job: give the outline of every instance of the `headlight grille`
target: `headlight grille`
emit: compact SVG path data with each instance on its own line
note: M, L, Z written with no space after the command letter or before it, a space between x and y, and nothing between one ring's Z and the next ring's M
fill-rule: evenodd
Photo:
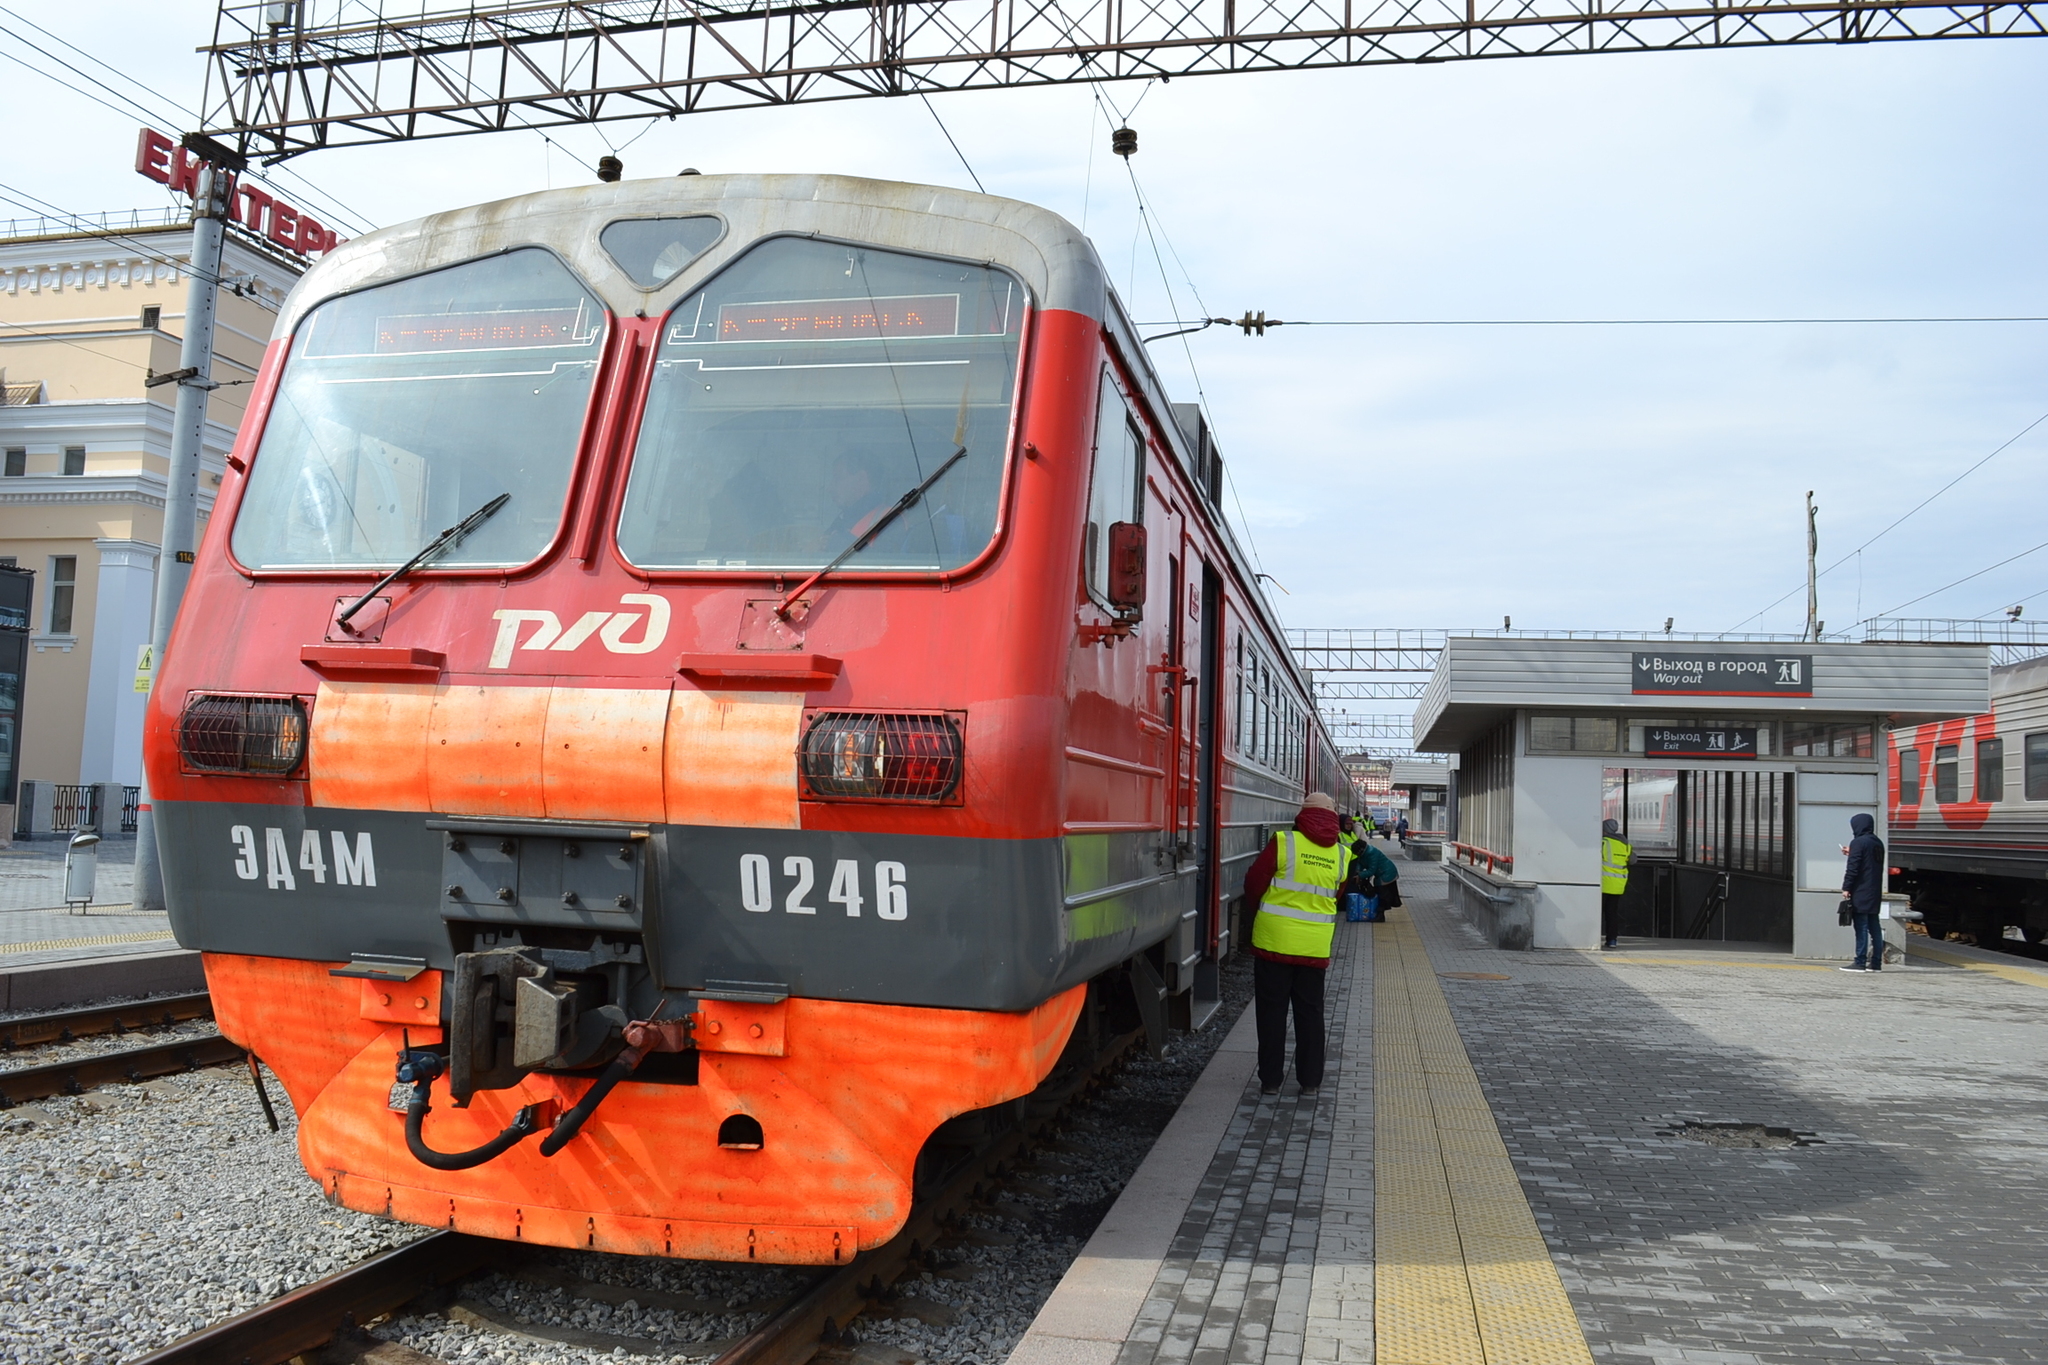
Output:
M801 770L810 795L826 798L944 802L958 793L963 764L963 749L959 721L945 713L893 714L833 711L817 713L808 726L801 746Z
M198 772L285 775L297 770L305 759L308 728L307 707L299 697L197 694L190 698L178 724L178 750L189 768Z

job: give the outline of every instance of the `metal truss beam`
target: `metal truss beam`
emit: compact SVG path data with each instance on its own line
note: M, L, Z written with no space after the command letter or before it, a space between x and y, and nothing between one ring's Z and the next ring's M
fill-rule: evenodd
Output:
M1409 740L1412 729L1412 717L1408 714L1357 714L1345 712L1326 713L1325 720L1335 738L1366 740L1398 740L1404 744ZM1381 746L1373 745L1373 751L1377 754Z
M1385 64L1620 52L1962 38L2037 37L2048 33L2048 0L1969 4L1923 0L1732 0L1720 4L1667 0L807 0L505 0L220 0L210 61L203 130L273 159L320 149L502 130L942 91Z
M1347 700L1419 700L1427 680L1401 681L1331 681L1321 676L1312 677L1314 695L1319 703Z

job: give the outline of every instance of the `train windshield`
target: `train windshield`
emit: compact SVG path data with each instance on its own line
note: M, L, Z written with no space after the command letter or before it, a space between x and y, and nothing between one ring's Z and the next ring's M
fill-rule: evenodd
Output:
M757 245L669 315L665 328L619 526L620 550L637 567L685 570L768 569L802 571L823 567L861 539L904 494L938 475L920 501L897 516L845 563L848 570L948 571L972 561L994 534L1026 294L1014 277L996 269L807 239L779 238Z
M604 338L604 307L547 251L523 249L336 298L313 310L299 328L262 437L233 535L233 552L244 566L259 569L392 568L409 559L437 534L503 492L510 502L433 567L518 565L536 559L557 531Z

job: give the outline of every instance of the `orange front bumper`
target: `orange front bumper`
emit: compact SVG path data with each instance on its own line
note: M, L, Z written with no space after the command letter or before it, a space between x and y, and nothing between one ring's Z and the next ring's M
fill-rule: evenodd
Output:
M1086 987L1075 987L1029 1011L1011 1014L800 1000L778 1007L785 1055L702 1051L697 1086L625 1081L609 1096L580 1134L551 1159L532 1140L473 1170L441 1173L422 1166L406 1150L403 1115L387 1107L403 1026L417 1045L439 1042L440 1029L373 1019L372 998L357 980L330 977L327 963L207 953L205 963L221 1031L275 1071L298 1113L301 1160L334 1203L422 1225L558 1246L694 1258L830 1264L888 1240L908 1218L915 1160L928 1135L949 1117L1027 1094L1049 1073L1080 1014ZM530 1075L515 1089L477 1093L468 1109L452 1108L442 1080L424 1131L435 1149L463 1151L489 1140L527 1103L571 1107L591 1083L587 1078ZM737 1113L759 1121L765 1141L758 1151L721 1149L718 1125ZM403 990L438 993L439 983L425 976Z

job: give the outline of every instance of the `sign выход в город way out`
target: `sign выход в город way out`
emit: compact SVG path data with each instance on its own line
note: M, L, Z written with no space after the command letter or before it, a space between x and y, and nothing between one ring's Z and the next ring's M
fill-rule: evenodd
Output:
M1812 655L1793 655L1638 651L1632 655L1632 693L1638 694L1710 696L1812 696Z

